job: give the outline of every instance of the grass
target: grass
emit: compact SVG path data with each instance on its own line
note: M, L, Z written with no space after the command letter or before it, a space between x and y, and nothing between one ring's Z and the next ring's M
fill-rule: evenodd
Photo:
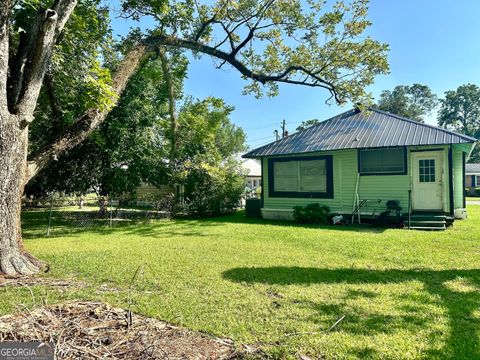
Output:
M25 214L24 229L26 247L35 255L49 262L51 270L46 276L58 278L75 278L86 283L88 287L64 292L36 287L32 289L37 303L41 297L51 302L75 298L103 300L119 306L127 306L130 283L136 270L141 267L133 286L134 311L188 327L256 346L277 358L292 358L301 355L341 359L361 358L380 359L480 359L480 206L471 205L469 209L469 220L455 222L454 227L443 232L427 232L359 227L313 227L246 219L242 214L207 220L156 221L151 223L80 231L66 227L55 228L50 237L44 237L45 225L38 212ZM34 299L26 288L7 288L0 295L0 313L12 312L20 301L31 307ZM330 332L325 331L344 314L346 318ZM311 334L284 335L299 332L315 332Z

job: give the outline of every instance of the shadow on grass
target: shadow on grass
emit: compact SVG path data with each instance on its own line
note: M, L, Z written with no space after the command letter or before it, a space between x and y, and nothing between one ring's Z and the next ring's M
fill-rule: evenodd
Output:
M201 220L187 219L177 219L170 221L163 219L113 219L111 228L109 218L95 218L86 220L82 219L70 219L60 215L55 214L51 220L49 238L64 237L75 237L86 233L98 235L120 234L162 238L178 236L185 237L193 236L198 237L209 236L204 228L222 225L215 223ZM46 237L48 225L48 213L39 211L37 212L26 212L22 214L22 223L23 237L26 239L33 239Z
M246 211L242 210L230 215L215 217L204 219L204 222L211 223L217 223L219 224L226 223L260 225L270 225L288 227L307 228L323 230L350 231L358 232L381 233L388 229L384 228L378 227L373 227L370 225L328 225L306 224L302 224L286 220L268 220L260 218L248 217L244 216Z
M421 269L403 270L379 270L357 269L331 269L296 267L267 267L263 268L236 268L228 270L223 273L224 278L235 282L286 285L331 284L395 284L412 281L419 281L423 283L425 291L439 301L439 305L445 308L450 326L450 331L444 347L441 351L434 349L428 351L427 357L439 359L480 359L480 354L478 334L480 326L474 312L480 309L480 270L476 269L462 270L425 270ZM352 322L360 323L364 327L363 332L375 331L390 332L389 326L396 326L407 327L414 331L422 326L429 326L422 318L422 312L421 307L410 307L406 310L412 314L401 319L395 318L379 317L373 314L365 321L353 317ZM465 279L474 287L461 290L453 290L446 282ZM338 305L318 304L312 303L308 305L324 313L330 311L339 314L343 310L329 307ZM371 299L374 295L368 292L364 294L357 291L349 295L355 297L364 296ZM359 325L344 328L354 334L361 333ZM423 301L416 298L412 301Z
M270 225L288 227L338 231L347 231L373 233L383 233L386 228L374 228L368 225L339 226L325 225L299 224L291 221L269 220L246 217L243 210L230 215L199 219L189 218L181 218L168 221L164 219L114 219L110 228L108 218L100 218L76 219L72 217L65 216L63 212L55 213L52 218L49 238L72 236L77 236L82 233L87 232L99 235L103 235L121 232L134 235L163 238L169 236L193 236L197 237L208 236L204 227L221 226L225 224ZM46 237L49 218L49 211L24 211L22 215L22 227L25 240Z

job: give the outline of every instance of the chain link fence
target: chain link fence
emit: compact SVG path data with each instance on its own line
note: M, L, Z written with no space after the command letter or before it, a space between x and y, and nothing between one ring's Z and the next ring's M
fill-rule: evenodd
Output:
M90 196L68 197L51 196L47 198L37 199L24 199L22 208L23 216L29 225L38 228L45 227L45 234L49 235L56 230L68 228L73 229L86 229L98 227L113 227L134 222L140 222L155 219L170 218L174 204L174 196L165 195L161 198L153 199L123 198Z

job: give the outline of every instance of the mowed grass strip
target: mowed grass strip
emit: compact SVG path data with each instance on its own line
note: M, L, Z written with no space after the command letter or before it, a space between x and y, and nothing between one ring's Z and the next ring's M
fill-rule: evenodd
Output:
M140 224L80 231L66 227L54 228L50 237L44 237L45 222L37 220L39 215L25 214L25 243L28 250L50 264L52 270L45 276L79 279L88 286L63 292L37 287L33 289L35 301L46 300L52 302L74 298L103 300L115 305L126 307L131 296L134 311L188 327L259 347L274 357L287 358L303 355L340 359L352 358L393 359L480 359L480 206L471 205L469 209L469 220L455 222L454 227L442 232L429 232L361 227L305 226L246 219L242 214L207 220L166 220ZM0 309L2 313L13 311L17 302L32 306L34 301L28 288L9 288L2 290ZM345 319L330 331L326 331L344 314ZM137 268L139 272L130 290L131 281Z

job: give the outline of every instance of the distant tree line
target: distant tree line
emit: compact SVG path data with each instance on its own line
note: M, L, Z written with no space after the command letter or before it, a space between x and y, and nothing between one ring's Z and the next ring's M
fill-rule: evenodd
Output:
M480 139L480 87L474 84L467 84L459 86L457 89L446 91L443 98L439 98L428 86L416 83L411 85L398 85L392 90L385 90L381 92L378 102L372 107L397 115L420 122L424 122L426 117L430 115L437 109L437 124L442 127L470 136ZM299 131L316 124L321 121L317 119L311 119L302 122L295 130ZM480 149L476 147L468 162L480 162Z

